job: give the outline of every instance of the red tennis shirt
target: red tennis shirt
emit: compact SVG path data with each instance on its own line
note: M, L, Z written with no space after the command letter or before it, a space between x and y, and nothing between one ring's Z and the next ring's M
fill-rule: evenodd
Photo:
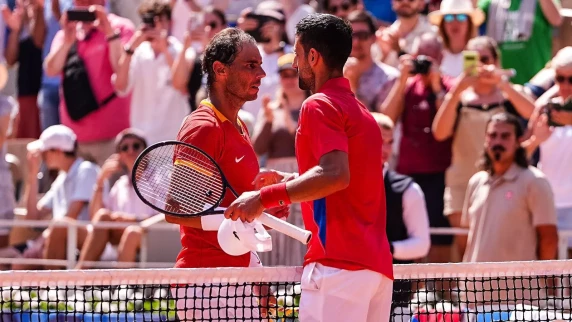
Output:
M306 228L313 233L303 265L315 262L332 267L350 270L370 269L393 279L392 258L386 233L386 213L381 150L382 140L381 131L368 109L357 100L351 90L347 79L341 77L328 80L318 92L307 99L302 106L296 138L296 153L300 174L319 164L320 158L327 153L337 150L348 153L350 173L350 182L347 188L318 200L302 203L302 214Z
M259 172L258 160L250 141L246 127L243 122L239 120L243 130L242 135L229 120L223 115L208 101L202 101L199 107L185 119L179 132L177 140L196 146L212 157L219 166L229 183L239 195L244 192L254 190L253 182L255 177ZM249 267L251 253L239 256L232 256L225 253L219 245L216 231L205 231L190 227L180 226L182 249L177 258L176 267L182 268L231 267ZM236 198L228 189L220 206L225 207L230 205Z

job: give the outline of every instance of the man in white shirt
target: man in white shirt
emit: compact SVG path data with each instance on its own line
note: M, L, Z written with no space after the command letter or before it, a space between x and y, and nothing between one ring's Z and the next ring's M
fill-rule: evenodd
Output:
M168 2L157 0L144 2L138 10L143 22L126 46L120 60L118 69L112 78L114 87L120 96L126 96L131 94L131 101L130 122L131 126L140 130L145 134L149 144L175 138L184 117L190 113L190 108L186 96L172 87L172 76L171 69L174 59L182 49L180 42L167 34L171 24L171 10Z
M393 131L393 121L385 115L380 113L372 113L382 132L383 141L382 150L382 159L385 164L383 169L386 198L387 220L386 229L394 264L409 264L428 255L431 243L430 239L429 224L424 195L419 185L415 183L413 179L389 169L388 163L392 155ZM393 305L402 306L409 302L411 291L410 282L394 280Z
M51 216L54 221L85 221L89 220L88 208L99 170L98 166L77 156L78 145L75 133L69 128L63 125L54 125L43 131L39 139L28 144L28 176L26 186L25 201L27 213L26 218L32 220L41 220ZM45 230L40 238L28 245L23 254L25 258L66 259L67 231L65 227L54 227ZM59 174L47 193L38 202L38 182L37 178L42 160L50 170L58 170ZM85 227L78 227L77 241L80 248L83 244L88 231ZM14 264L13 269L30 269L27 267L18 267Z

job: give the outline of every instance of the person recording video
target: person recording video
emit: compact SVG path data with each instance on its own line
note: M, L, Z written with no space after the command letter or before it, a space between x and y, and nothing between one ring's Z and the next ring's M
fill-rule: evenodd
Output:
M429 217L430 227L449 227L449 223L443 215L443 195L445 188L445 172L451 161L451 141L437 142L431 132L431 127L434 117L446 94L453 85L453 78L441 74L439 65L442 59L443 45L439 37L432 33L425 33L414 41L412 55L401 55L399 64L400 76L393 86L387 98L381 105L381 112L391 118L394 123L401 119L402 133L397 161L396 172L410 176L420 186L426 198L426 204ZM447 236L432 236L432 248L428 259L435 262L448 261L448 250L453 238Z
M181 43L169 34L171 23L171 10L168 3L158 0L146 0L139 8L139 13L142 19L142 23L127 44L119 62L119 67L112 79L116 92L121 96L131 95L130 125L144 131L150 144L175 138L179 127L183 119L190 111L186 96L172 86L172 77L171 68L176 57L183 49Z

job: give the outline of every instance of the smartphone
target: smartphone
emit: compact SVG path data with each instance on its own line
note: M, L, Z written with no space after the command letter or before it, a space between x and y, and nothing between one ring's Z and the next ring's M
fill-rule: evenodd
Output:
M150 13L147 13L142 16L142 21L146 26L151 28L155 28L155 18L154 14Z
M468 75L473 76L477 76L477 67L479 59L479 55L478 52L474 51L463 51L463 70L468 72Z
M259 26L255 29L245 31L249 34L254 38L257 43L266 43L270 42L270 39L264 38L262 35L260 28L267 22L271 20L272 20L272 18L268 16L256 14L254 13L248 13L246 16L247 19L252 19L257 21Z
M551 115L551 110L572 112L572 100L568 99L562 104L552 101L548 103L545 107L543 112L547 114L548 118L548 125L556 127L563 126L563 124L557 123L552 120Z
M69 21L92 22L96 20L96 17L95 12L90 11L87 9L71 9L67 11L67 17L68 21Z

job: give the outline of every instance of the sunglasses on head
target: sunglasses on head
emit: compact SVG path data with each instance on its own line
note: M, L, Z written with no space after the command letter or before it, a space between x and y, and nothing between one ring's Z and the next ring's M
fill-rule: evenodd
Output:
M561 75L556 75L555 79L557 83L563 83L567 81L568 83L568 84L572 85L572 76L568 76L568 77Z
M372 34L366 31L356 31L358 32L354 32L352 35L353 38L357 38L359 40L368 40L372 35Z
M119 151L122 152L127 152L130 148L134 151L140 151L141 147L142 149L142 144L138 142L134 142L136 143L128 144L123 144L119 147Z
M465 14L447 14L443 16L444 21L448 23L452 22L455 20L459 22L464 22L468 20L468 16Z
M349 2L345 2L338 6L330 6L329 8L329 12L333 14L335 14L339 11L347 11L350 9L351 5Z

